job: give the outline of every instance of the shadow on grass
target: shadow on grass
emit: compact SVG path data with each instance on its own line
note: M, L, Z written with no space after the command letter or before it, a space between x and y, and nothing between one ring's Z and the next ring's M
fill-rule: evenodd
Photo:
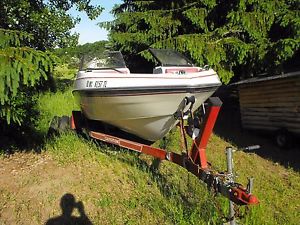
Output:
M275 163L279 163L287 168L292 168L296 171L300 171L300 152L299 145L293 148L288 150L281 149L275 145L274 137L270 134L259 133L254 131L249 131L242 129L241 123L241 119L238 100L236 96L235 90L229 89L220 89L216 95L224 102L214 129L214 133L236 146L236 147L241 148L253 145L260 145L262 148L252 151L262 157L274 161Z
M40 153L43 147L47 140L47 133L44 133L36 129L34 124L32 124L25 122L26 126L21 126L12 123L8 125L6 121L0 120L0 154L12 154L17 151L20 152L33 152ZM69 89L72 85L74 81L71 79L56 79L51 82L54 84L52 92L60 91L63 92ZM37 109L33 108L31 112L33 120L32 123L34 123L40 119L40 114Z
M15 127L13 126L3 130L3 127L1 128L2 130L0 133L0 153L8 155L12 154L16 152L31 152L40 153L43 146L45 142L44 137L44 135L36 130L35 128L31 127Z
M65 193L61 198L60 202L60 206L62 211L62 215L52 218L51 218L44 224L47 225L69 224L84 225L92 225L92 223L88 217L87 216L85 212L83 203L81 201L75 202L75 198L72 194L68 193ZM79 216L72 216L74 209L77 209L79 213Z

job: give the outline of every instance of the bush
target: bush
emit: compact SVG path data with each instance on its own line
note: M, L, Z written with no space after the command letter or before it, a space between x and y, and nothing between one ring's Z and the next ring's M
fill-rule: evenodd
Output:
M54 69L54 77L59 78L63 78L70 79L75 77L77 70L78 69L70 69L67 64L63 64L56 66Z

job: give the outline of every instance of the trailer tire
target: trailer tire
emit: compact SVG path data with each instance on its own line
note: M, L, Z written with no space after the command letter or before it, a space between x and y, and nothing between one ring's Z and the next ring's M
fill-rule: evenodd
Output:
M49 127L47 136L52 136L59 135L61 133L65 132L69 130L71 130L70 127L70 117L66 116L58 117L59 116L54 116L50 124L50 127Z
M70 130L70 117L68 116L62 116L59 121L59 125L58 130L60 132L65 132Z
M281 129L276 132L275 139L276 143L279 148L288 150L291 146L292 142L291 134L286 130L285 129Z

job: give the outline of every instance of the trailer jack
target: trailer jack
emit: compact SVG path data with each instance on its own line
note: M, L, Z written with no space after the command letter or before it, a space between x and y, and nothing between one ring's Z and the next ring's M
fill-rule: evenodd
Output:
M201 128L193 127L195 135L193 135L193 142L191 148L185 153L181 154L154 147L108 134L103 132L88 130L88 135L93 138L104 142L119 146L123 148L150 155L161 160L166 160L174 163L184 168L191 173L207 184L208 187L221 194L230 200L230 204L245 205L253 205L259 203L258 199L252 193L253 180L251 178L246 188L240 184L235 182L232 170L232 148L226 148L227 160L227 172L218 172L212 169L207 161L206 152L206 148L222 104L219 98L212 97L208 99L208 104ZM80 130L85 128L81 114L77 111L72 113L71 124L72 129ZM184 125L183 116L180 119L180 124L181 134L185 147L187 147L186 134L187 132ZM176 112L176 116L180 117L180 113Z

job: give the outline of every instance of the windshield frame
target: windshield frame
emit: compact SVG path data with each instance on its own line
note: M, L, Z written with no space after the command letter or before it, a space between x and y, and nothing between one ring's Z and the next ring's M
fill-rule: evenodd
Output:
M121 52L119 51L105 51L100 53L91 55L87 54L85 54L81 57L80 62L79 69L80 71L89 70L101 70L110 69L127 68L126 65L124 58ZM108 62L103 61L108 59L112 59L112 61ZM101 64L102 63L104 67L96 67ZM96 66L90 66L93 62Z
M156 49L150 48L149 51L156 60L161 66L173 66L190 67L194 67L194 66L193 62L182 54L172 49ZM164 53L165 57L168 57L168 53L172 58L176 57L177 59L185 61L187 63L172 63L167 61L169 60L164 60L167 58L162 58L161 55L163 55Z

